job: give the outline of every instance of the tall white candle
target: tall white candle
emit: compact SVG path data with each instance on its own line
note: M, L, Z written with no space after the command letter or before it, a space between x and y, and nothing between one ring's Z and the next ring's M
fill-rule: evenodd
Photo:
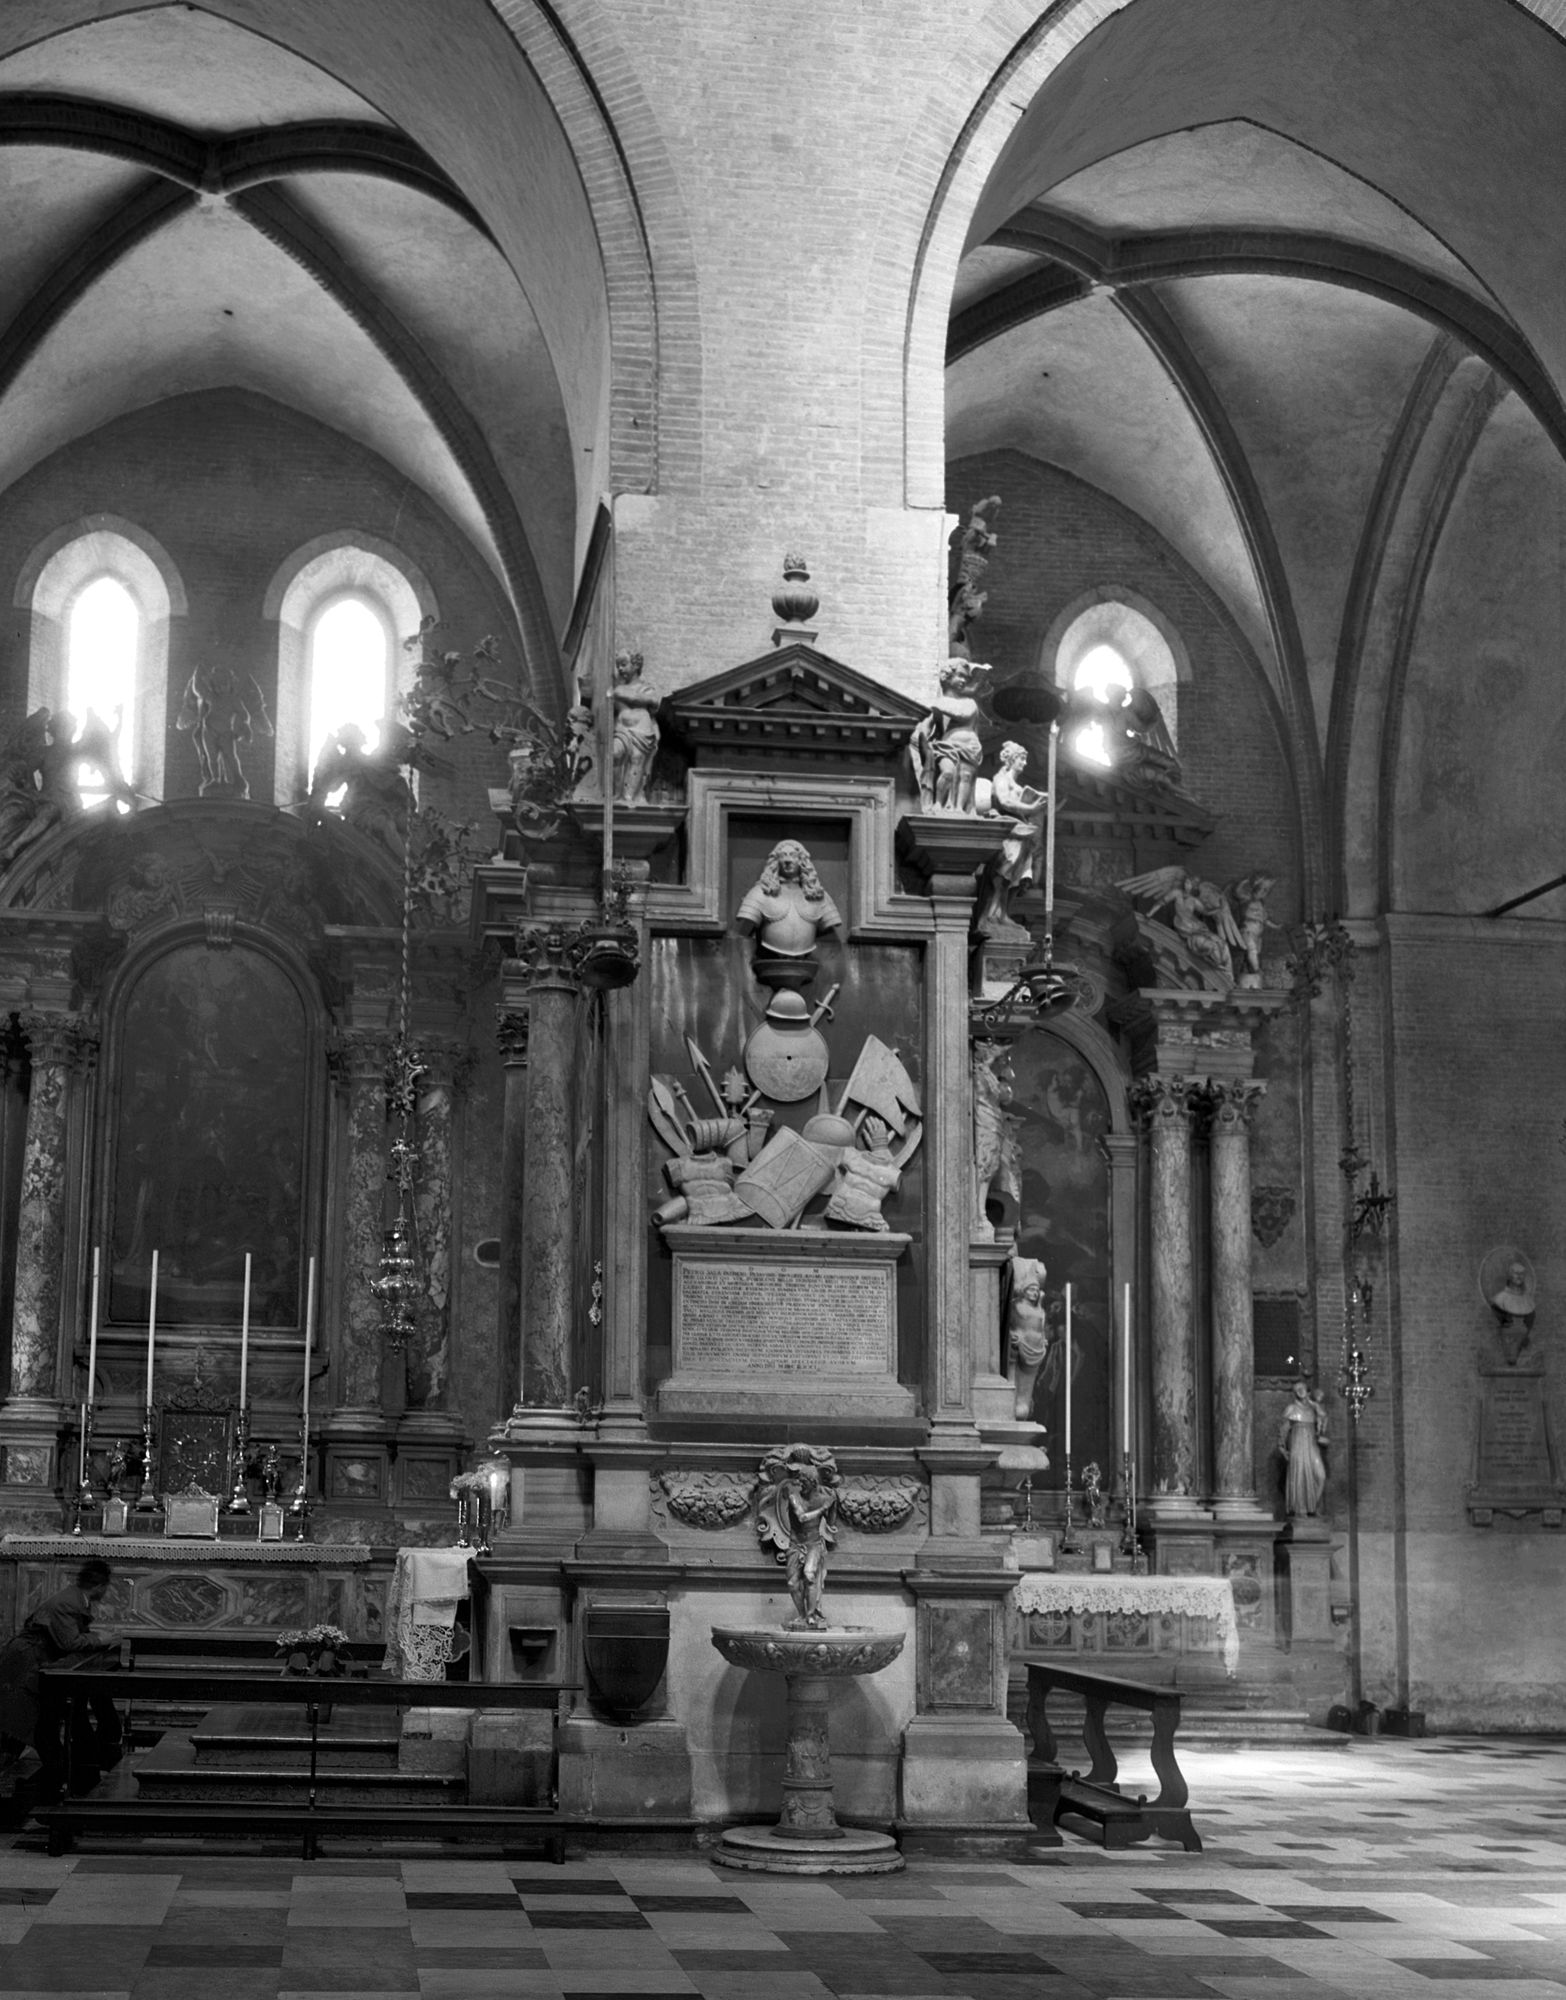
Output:
M1065 1287L1064 1353L1065 1385L1064 1442L1065 1453L1068 1461L1072 1451L1072 1285L1068 1282Z
M145 1403L148 1410L152 1408L153 1396L156 1310L158 1282L159 1252L155 1248L152 1253L149 1298Z
M94 1400L94 1389L98 1335L100 1295L100 1249L95 1246L93 1252L89 1320L89 1351L87 1377L87 1400L89 1404Z
M316 1259L312 1254L308 1266L304 1347L304 1368L302 1404L303 1429L308 1430L310 1410L310 1380L313 1339L316 1273Z
M239 1406L242 1411L247 1405L248 1371L252 1254L246 1251L244 1261L239 1390Z
M1128 1462L1132 1452L1131 1415L1131 1389L1133 1364L1132 1351L1131 1288L1128 1281L1123 1288L1123 1354L1122 1421L1123 1450Z

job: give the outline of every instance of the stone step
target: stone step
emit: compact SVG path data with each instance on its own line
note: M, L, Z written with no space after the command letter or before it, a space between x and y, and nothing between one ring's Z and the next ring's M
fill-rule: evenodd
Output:
M170 1731L152 1750L137 1755L132 1765L138 1799L167 1802L207 1802L218 1806L257 1803L302 1804L311 1792L307 1757L289 1766L201 1764L188 1734ZM400 1772L395 1769L326 1768L318 1764L316 1790L320 1804L402 1806L461 1804L466 1798L465 1776Z
M198 1767L205 1769L309 1769L310 1735L305 1709L229 1704L210 1709L188 1733ZM318 1724L317 1770L396 1770L401 1724L395 1707L354 1707L336 1710Z

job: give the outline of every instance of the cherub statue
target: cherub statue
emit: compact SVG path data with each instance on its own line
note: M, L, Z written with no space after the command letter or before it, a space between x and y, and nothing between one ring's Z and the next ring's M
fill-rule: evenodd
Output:
M973 1101L973 1139L975 1182L974 1232L982 1240L993 1240L994 1230L986 1209L993 1190L1009 1198L1012 1211L1021 1200L1020 1157L1016 1118L1005 1110L1013 1095L1008 1045L997 1040L974 1043L970 1070Z
M1181 765L1165 719L1155 696L1146 688L1134 687L1125 691L1123 707L1118 718L1124 748L1118 765L1124 776L1139 784L1178 786L1181 775Z
M647 802L647 785L660 743L660 729L655 715L661 699L642 682L643 656L640 651L616 653L610 698L613 706L613 779L615 800L637 805Z
M1302 1378L1295 1381L1281 1421L1277 1447L1286 1460L1285 1487L1285 1513L1291 1517L1314 1517L1319 1511L1328 1478L1324 1452L1329 1436L1324 1390L1314 1389Z
M1046 1266L1043 1260L1021 1255L1014 1250L1010 1262L1011 1281L1006 1323L1008 1350L1015 1393L1014 1416L1019 1423L1031 1421L1033 1398L1039 1372L1050 1355L1054 1337L1053 1319L1045 1295Z
M910 738L909 757L923 812L973 813L982 745L979 733L980 706L974 696L979 677L992 671L989 665L953 655L940 669L940 692Z
M412 804L412 792L402 768L416 748L409 733L398 725L383 723L381 741L374 752L368 750L366 733L357 723L344 723L328 737L318 757L311 782L308 805L312 819L319 821L330 810L366 836L381 843L396 859L402 860ZM336 805L328 806L329 798L340 793Z
M1259 988L1261 984L1261 957L1265 930L1281 928L1268 919L1266 911L1267 898L1276 884L1276 877L1265 873L1257 873L1240 879L1230 886L1227 893L1239 934L1238 953L1241 967L1237 984L1243 988Z
M819 934L841 928L842 917L821 883L809 851L798 840L786 839L775 844L758 879L742 899L735 920L746 931L755 931L763 951L772 956L803 958L812 954Z
M968 630L982 612L987 596L976 587L989 565L989 554L999 539L988 518L1002 504L1000 495L993 495L974 503L961 537L956 577L949 594L948 643L953 654L966 650Z
M190 735L198 759L201 795L221 789L247 799L251 795L240 752L258 736L272 736L273 730L260 687L250 674L223 664L195 668L187 685L174 726Z
M1242 935L1224 891L1215 884L1193 876L1177 863L1121 880L1116 886L1145 905L1151 917L1168 908L1171 927L1193 959L1233 979L1233 952L1243 947Z
M831 1451L802 1443L772 1449L762 1462L756 1506L757 1531L763 1545L772 1547L779 1562L787 1564L788 1588L797 1613L786 1629L821 1629L827 1622L821 1610L829 1553L836 1539L832 1521L838 1502L839 1474Z
M991 783L992 810L1013 822L1013 828L990 867L988 899L976 928L987 937L1023 930L1010 918L1011 905L1043 872L1048 794L1022 782L1028 753L1022 744L1008 740L999 752L999 767Z

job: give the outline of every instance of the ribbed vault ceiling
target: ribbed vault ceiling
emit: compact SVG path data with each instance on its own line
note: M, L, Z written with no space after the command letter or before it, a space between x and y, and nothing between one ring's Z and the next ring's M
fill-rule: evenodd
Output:
M493 227L445 169L367 93L241 21L189 7L120 11L71 27L66 5L13 10L0 32L26 44L0 55L0 299L0 489L59 447L128 411L196 389L231 385L259 392L345 433L377 453L442 506L491 566L533 634L558 635L569 612L577 505L571 428L555 363L529 291L548 275L527 269L514 214ZM247 10L284 33L298 9L276 5ZM59 18L60 31L28 41L23 13ZM372 72L380 45L365 20L360 66ZM383 41L406 7L370 9ZM417 49L401 50L404 76Z
M1212 589L1253 647L1280 703L1301 785L1304 845L1327 856L1314 894L1335 903L1353 729L1381 730L1387 717L1353 719L1369 688L1359 669L1376 595L1400 550L1440 536L1467 457L1501 411L1500 455L1566 451L1566 238L1546 225L1566 138L1566 45L1544 25L1498 0L1387 0L1369 10L1345 0L1191 0L1175 9L1135 4L1113 16L1060 66L1015 127L980 204L954 293L948 372L949 458L1010 447L1061 466L1110 494L1156 527Z

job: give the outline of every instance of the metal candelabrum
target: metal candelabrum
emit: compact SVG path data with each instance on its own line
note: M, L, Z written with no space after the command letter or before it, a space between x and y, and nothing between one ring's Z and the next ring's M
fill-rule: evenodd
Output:
M1072 1459L1069 1451L1064 1458L1064 1501L1065 1511L1060 1547L1061 1553L1076 1553L1083 1547L1075 1535L1074 1516Z
M1124 1519L1121 1553L1130 1558L1133 1568L1143 1560L1139 1545L1137 1527L1137 1505L1134 1465L1128 1450L1122 1453L1122 1472Z
M90 1476L89 1457L92 1434L93 1404L89 1401L83 1405L82 1429L79 1444L79 1482L74 1504L72 1535L81 1535L81 1521L84 1508L92 1504L94 1497Z
M154 1480L154 1412L150 1402L145 1409L142 1430L142 1469L141 1486L135 1505L136 1512L153 1511L158 1506Z
M246 1469L249 1433L249 1406L242 1406L237 1415L233 1452L233 1465L234 1479L233 1490L225 1511L232 1515L247 1515L250 1511L250 1503L246 1481Z

